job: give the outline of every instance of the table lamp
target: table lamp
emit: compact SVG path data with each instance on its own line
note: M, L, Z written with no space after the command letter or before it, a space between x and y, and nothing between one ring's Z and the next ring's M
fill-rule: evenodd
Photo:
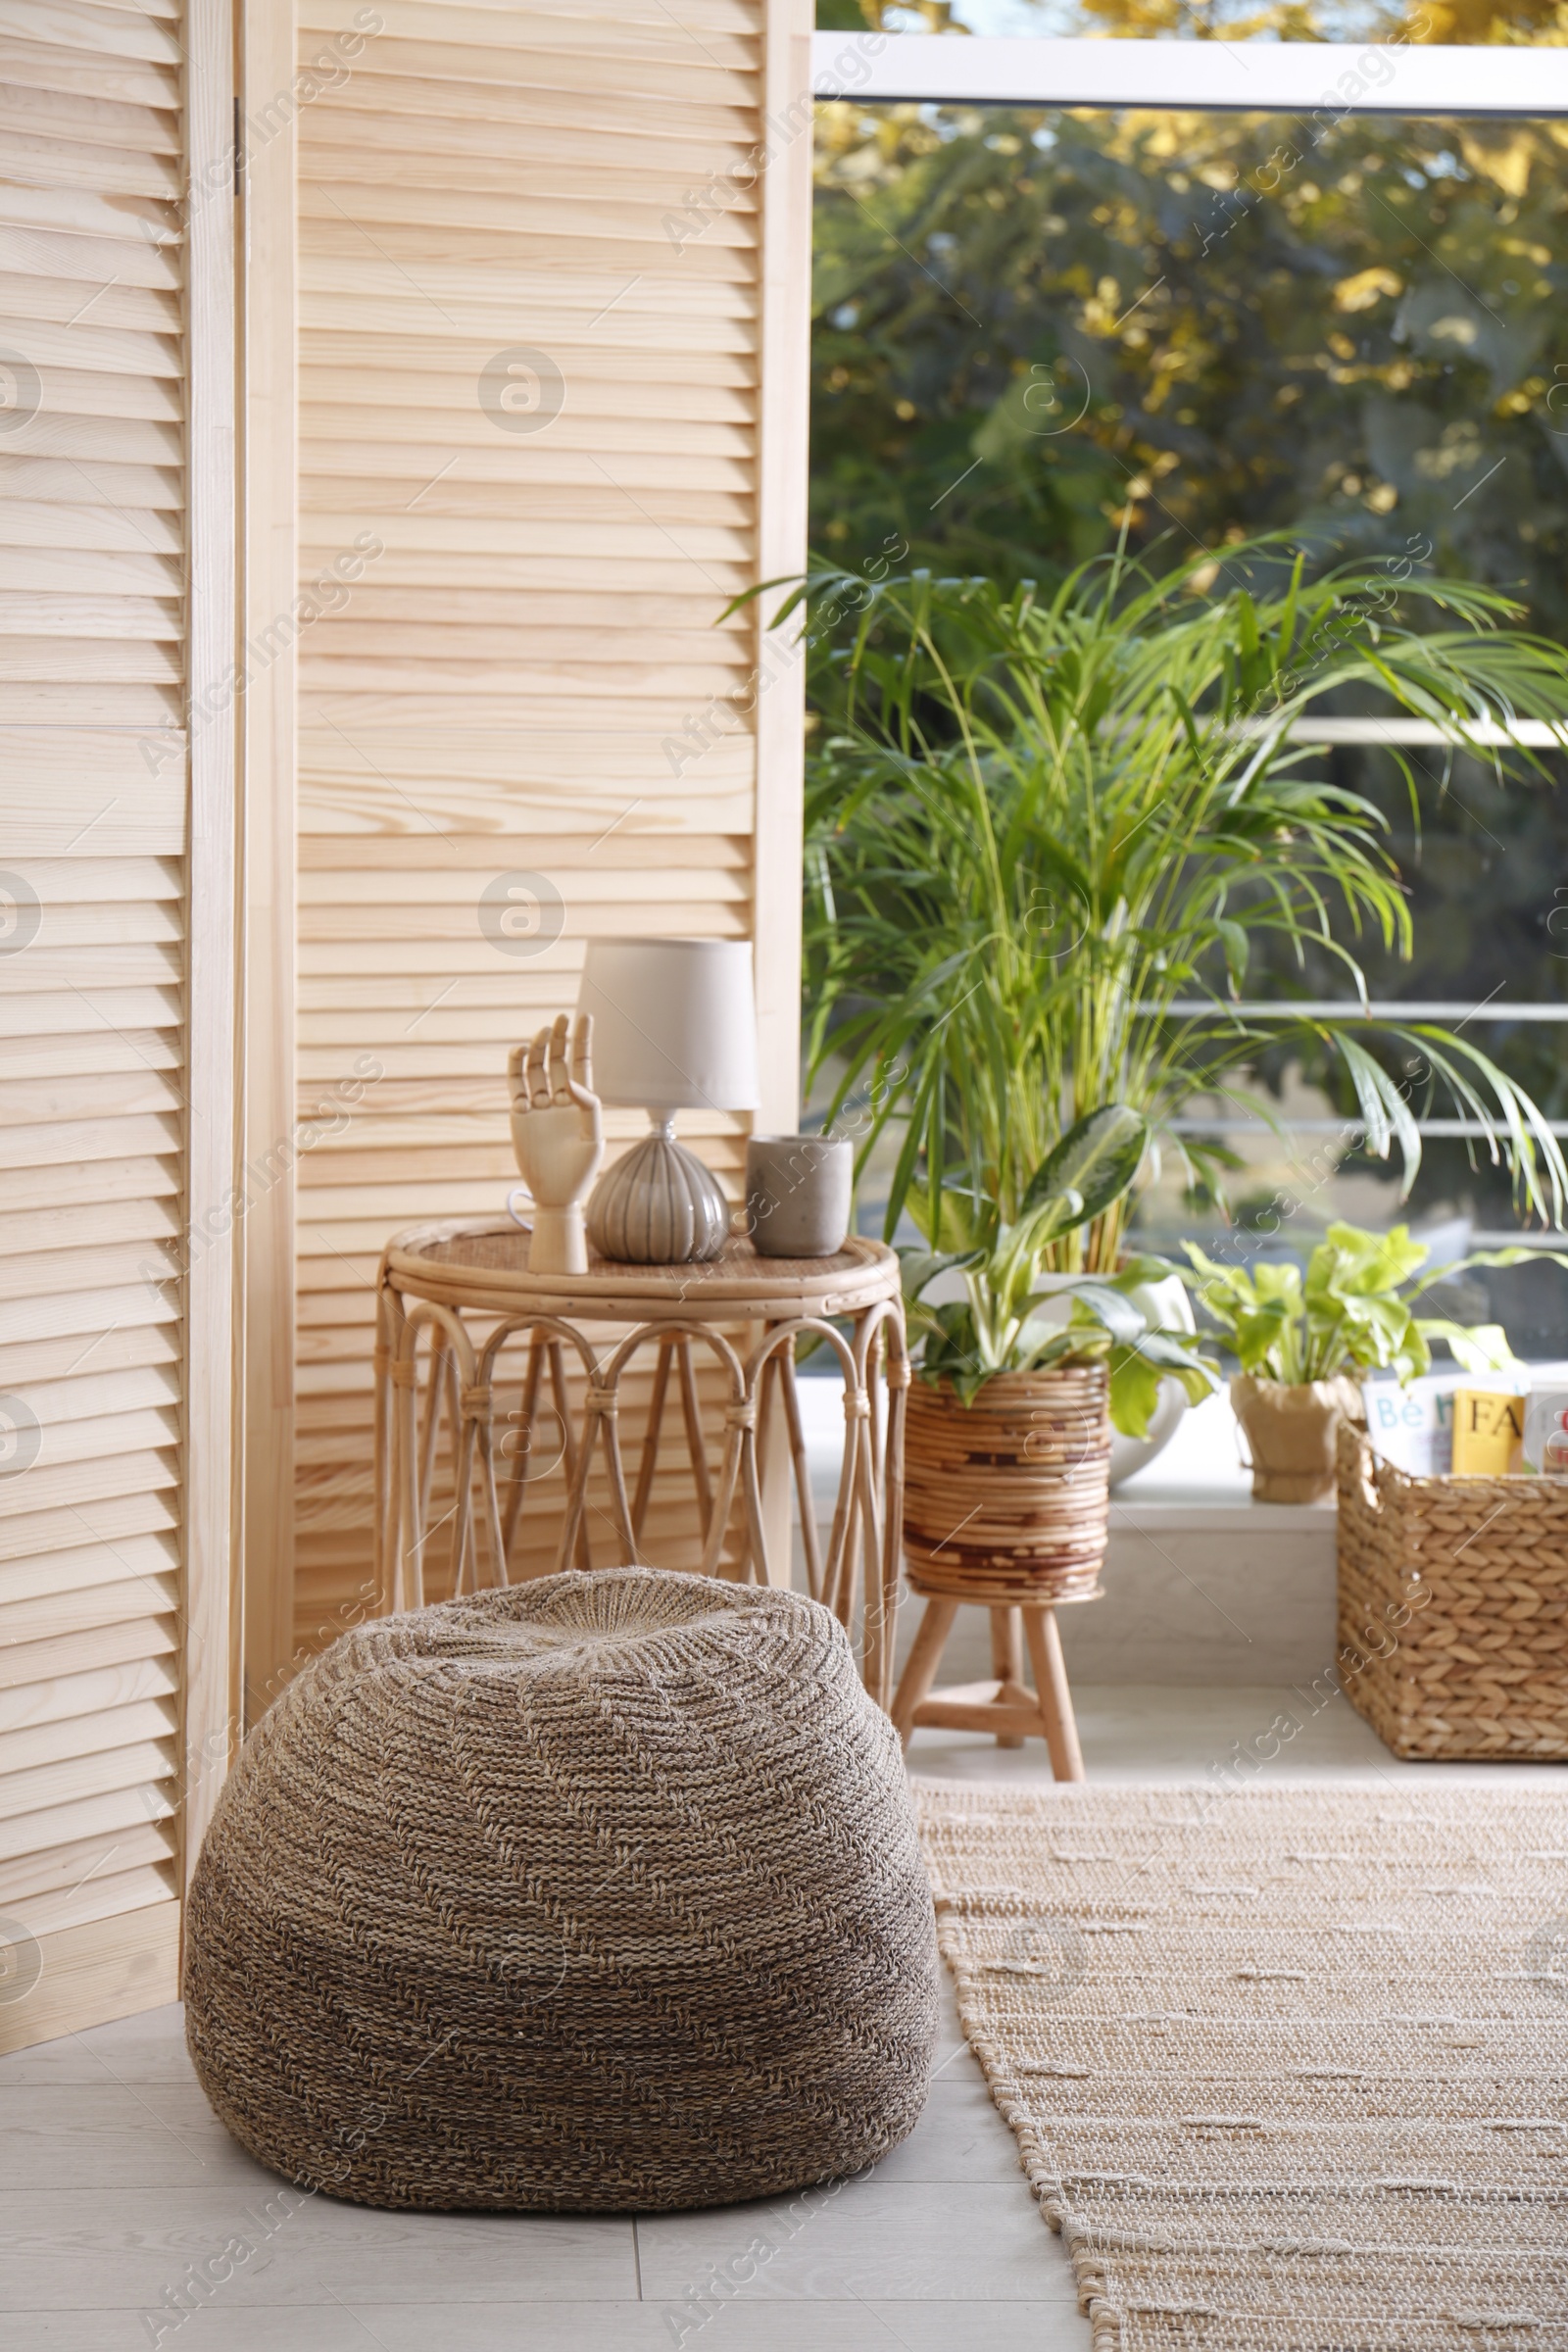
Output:
M598 939L588 944L576 1009L592 1016L596 1091L605 1104L647 1108L653 1131L602 1176L587 1206L587 1233L593 1248L605 1258L636 1263L668 1264L710 1260L721 1253L729 1229L730 1208L712 1172L674 1140L674 1115L680 1108L751 1109L760 1103L750 943L710 940Z

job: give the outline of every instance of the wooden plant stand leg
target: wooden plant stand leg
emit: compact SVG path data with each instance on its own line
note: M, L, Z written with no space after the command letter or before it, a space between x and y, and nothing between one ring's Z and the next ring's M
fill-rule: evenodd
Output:
M892 1719L902 1743L907 1746L915 1712L931 1689L940 1659L960 1604L956 1598L929 1598L894 1698Z
M1055 1780L1082 1782L1085 1776L1072 1701L1054 1608L1027 1608L1022 1612L1044 1727Z
M999 1697L1011 1704L1029 1704L1029 1695L1023 1685L1023 1641L1020 1611L1016 1608L993 1606L990 1611L993 1673L1000 1687ZM1000 1748L1021 1748L1025 1743L1023 1736L999 1731L995 1737Z
M956 1597L930 1596L894 1701L891 1717L905 1746L914 1728L936 1728L980 1733L996 1738L999 1746L1021 1747L1028 1738L1045 1738L1056 1781L1085 1780L1071 1697L1053 1607L1039 1603L1011 1606L989 1601L977 1596L990 1610L995 1680L932 1690L937 1668L961 1600ZM1023 1685L1018 1648L1020 1622L1035 1675L1035 1691Z

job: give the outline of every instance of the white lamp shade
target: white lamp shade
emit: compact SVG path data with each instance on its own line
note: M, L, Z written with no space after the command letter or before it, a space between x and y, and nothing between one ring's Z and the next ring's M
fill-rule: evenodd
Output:
M732 941L597 939L588 943L576 1009L594 1018L592 1054L595 1090L609 1105L641 1105L660 1115L697 1106L732 1110L756 1108L760 1102L751 945Z

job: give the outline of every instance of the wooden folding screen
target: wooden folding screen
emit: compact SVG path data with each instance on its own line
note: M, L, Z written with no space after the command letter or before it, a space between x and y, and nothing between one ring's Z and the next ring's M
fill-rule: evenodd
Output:
M0 2047L19 2045L173 1996L182 1873L221 1777L231 1738L228 1611L233 965L232 163L228 12L213 0L8 0L0 31Z
M514 1176L505 1115L504 1064L510 1044L572 1003L585 939L603 932L755 938L771 1123L794 1121L798 1020L800 673L782 646L762 654L756 608L719 619L734 595L802 562L810 113L808 0L534 0L503 7L431 0L303 0L286 135L297 139L297 247L284 251L276 152L252 168L275 177L252 317L253 396L270 480L283 465L288 351L260 345L294 271L298 320L298 858L278 825L253 840L253 950L267 982L253 1016L251 1150L270 1154L267 1209L250 1227L253 1357L248 1682L253 1712L291 1665L365 1609L369 1560L372 1275L385 1237L422 1216L498 1210ZM745 1122L692 1117L682 1129L720 1170L738 1166ZM260 710L252 762L285 763L290 715ZM259 35L247 69L250 115L286 69ZM298 1252L292 1332L282 1302L291 1234ZM287 1021L297 1040L293 1084L271 1025ZM292 597L272 545L274 612ZM251 628L267 624L268 594L252 590Z

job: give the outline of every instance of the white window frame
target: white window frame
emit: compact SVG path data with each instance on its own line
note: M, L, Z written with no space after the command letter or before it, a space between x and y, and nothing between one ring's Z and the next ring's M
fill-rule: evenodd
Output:
M1568 48L1447 46L1408 42L1342 43L1110 39L953 37L816 31L812 37L812 89L818 101L1164 109L1280 113L1305 118L1329 129L1352 115L1550 118L1568 117ZM1414 719L1306 719L1291 730L1303 743L1439 746L1446 742L1547 748L1561 741L1558 731L1536 721L1460 731ZM1362 1008L1370 1020L1485 1019L1485 1007L1451 1004L1375 1002ZM1266 1019L1356 1009L1350 998L1343 1003L1285 1005L1250 1003L1234 1007L1239 1015ZM1568 1023L1568 1006L1526 1000L1494 1018ZM1223 1115L1174 1122L1179 1130L1257 1132L1256 1118ZM1424 1137L1472 1137L1484 1132L1473 1120L1430 1119L1419 1122ZM1357 1122L1286 1121L1292 1132L1342 1131ZM1211 1008L1196 1002L1174 1009L1196 1013ZM1551 1121L1552 1132L1568 1137L1568 1121Z
M1568 48L1446 46L1407 42L1348 43L966 37L816 31L812 37L812 85L817 98L888 102L1119 107L1324 114L1337 121L1348 113L1543 117L1568 115Z

